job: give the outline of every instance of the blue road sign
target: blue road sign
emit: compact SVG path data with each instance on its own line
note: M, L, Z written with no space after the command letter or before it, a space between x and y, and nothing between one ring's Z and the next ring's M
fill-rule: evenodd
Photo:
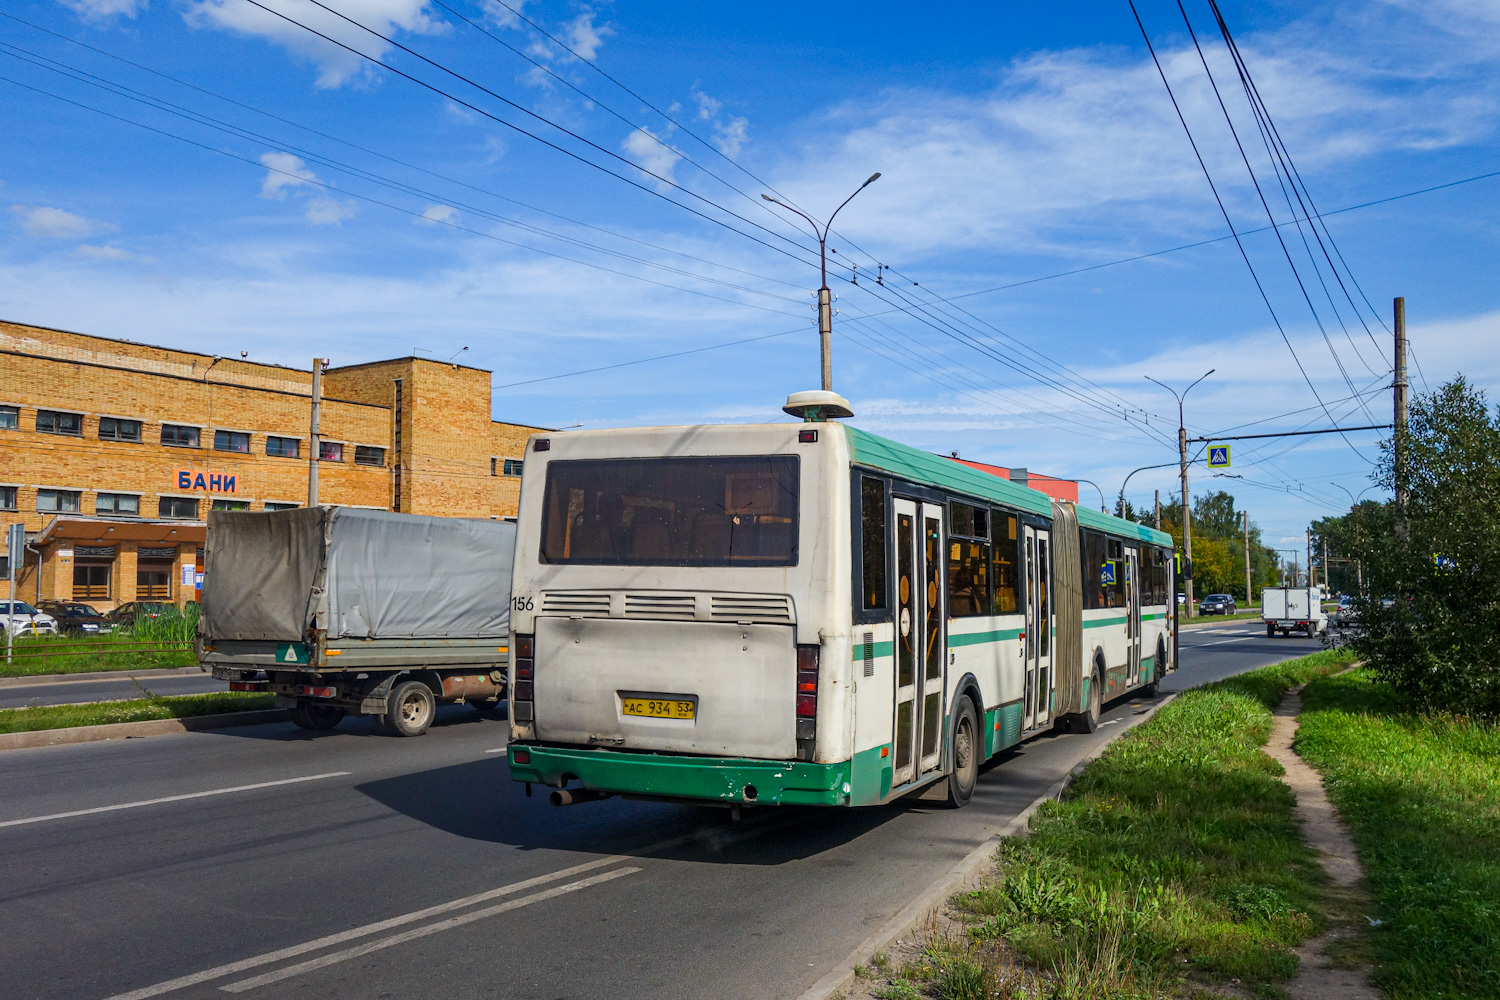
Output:
M1211 446L1208 450L1208 468L1227 468L1231 466L1230 449L1228 445Z
M1101 564L1101 584L1106 586L1113 585L1116 581L1115 561L1111 560L1107 560Z

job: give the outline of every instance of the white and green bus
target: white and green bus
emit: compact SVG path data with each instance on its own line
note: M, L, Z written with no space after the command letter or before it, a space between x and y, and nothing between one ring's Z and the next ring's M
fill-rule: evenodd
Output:
M973 794L980 763L1047 727L1093 729L1103 703L1128 691L1151 690L1173 663L1172 541L1165 533L1068 503L987 473L832 421L811 418L802 423L621 429L536 435L527 444L513 575L509 765L514 780L551 787L554 805L615 795L726 804L872 805L924 789L963 806Z

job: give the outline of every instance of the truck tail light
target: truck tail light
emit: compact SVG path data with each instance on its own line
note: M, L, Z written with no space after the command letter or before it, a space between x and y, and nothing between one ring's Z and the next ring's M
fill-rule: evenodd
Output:
M534 718L534 635L515 635L515 672L513 688L510 694L510 715L513 722L521 724L530 724Z
M802 645L797 647L795 710L797 759L811 761L814 757L816 732L817 697L820 647L816 645Z

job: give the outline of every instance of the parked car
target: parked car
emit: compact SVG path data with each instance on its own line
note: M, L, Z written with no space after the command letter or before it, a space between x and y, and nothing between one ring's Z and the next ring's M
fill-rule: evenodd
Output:
M75 635L89 635L106 634L113 631L115 626L95 608L82 602L62 601L43 601L38 604L39 609L50 615L57 621L60 631Z
M1354 599L1352 595L1343 595L1338 602L1338 606L1331 617L1331 625L1336 628L1346 628L1355 624L1357 620L1357 613L1354 607Z
M165 615L174 615L179 612L174 604L155 602L127 602L119 606L105 616L115 627L127 627L133 625L139 617L156 618Z
M1237 608L1235 600L1230 594L1211 594L1202 599L1199 605L1199 615L1206 615L1216 614L1223 615L1235 614Z
M37 633L58 634L58 622L50 615L24 602L16 601L0 601L0 634L14 629L16 635Z

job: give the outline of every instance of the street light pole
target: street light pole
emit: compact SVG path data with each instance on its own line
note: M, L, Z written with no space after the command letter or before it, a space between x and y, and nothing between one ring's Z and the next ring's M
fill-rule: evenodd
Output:
M826 251L827 238L834 218L858 193L882 175L877 171L837 207L822 227L809 215L779 199L763 193L761 197L765 200L791 211L809 223L819 244L821 284L818 293L818 319L821 354L821 389L827 392L832 392L831 333L832 310L830 289L827 284Z
M1186 560L1185 579L1186 617L1192 618L1194 614L1194 597L1192 572L1191 519L1188 485L1187 444L1184 415L1184 398L1193 387L1213 373L1217 369L1210 369L1180 393L1163 383L1149 376L1144 377L1171 392L1177 400L1179 409L1179 457L1183 527L1184 556Z

